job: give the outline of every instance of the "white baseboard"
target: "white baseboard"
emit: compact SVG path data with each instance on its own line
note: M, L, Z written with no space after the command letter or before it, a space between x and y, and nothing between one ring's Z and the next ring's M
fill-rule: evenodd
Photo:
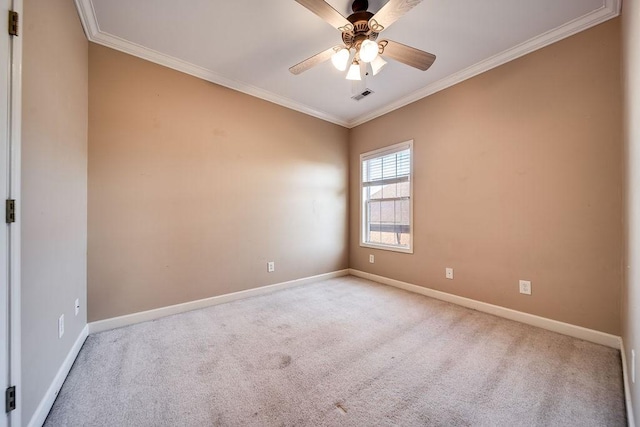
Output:
M623 376L623 380L625 399L627 415L628 425L630 427L635 427L635 425L633 409L630 390L630 381L628 367L624 342L621 337L620 342L620 348L622 363Z
M189 302L131 314L89 323L89 334L91 334L139 323L185 312L230 302L250 297L262 295L276 291L316 282L349 275L349 269L337 271L256 288Z
M48 389L28 424L28 427L41 427L45 421L48 414L52 407L54 402L57 397L60 390L88 335L88 324L83 329L77 338L74 344L70 350Z
M352 275L423 295L497 316L527 324L594 343L620 349L620 337L594 330L514 310L435 290L389 278L353 269L348 270Z

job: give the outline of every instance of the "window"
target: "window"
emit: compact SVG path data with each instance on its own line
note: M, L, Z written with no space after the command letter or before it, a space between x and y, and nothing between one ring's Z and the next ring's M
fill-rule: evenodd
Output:
M378 150L362 154L360 158L361 162L361 246L413 253L412 230L412 155L413 141L408 141Z

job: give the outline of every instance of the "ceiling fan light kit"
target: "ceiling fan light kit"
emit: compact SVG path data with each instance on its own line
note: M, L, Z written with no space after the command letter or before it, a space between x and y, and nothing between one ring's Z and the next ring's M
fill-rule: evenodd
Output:
M372 73L374 76L378 74L381 70L387 63L379 54L371 63Z
M348 80L357 81L362 80L361 74L361 70L360 65L356 62L354 61L349 68L349 70L346 76L347 81Z
M412 67L425 71L432 65L436 58L433 54L389 40L384 40L377 42L378 35L411 9L421 3L422 0L389 0L375 15L368 11L368 0L354 0L352 7L353 13L346 18L338 12L324 0L294 0L324 20L342 33L343 46L336 46L309 58L290 68L290 72L297 75L325 61L330 59L336 69L343 72L350 65L346 75L347 80L357 81L363 80L366 75L377 75L387 63L381 56L386 56Z
M371 40L367 39L362 42L360 46L359 53L360 59L366 63L372 62L378 55L379 45L375 42Z
M345 71L349 63L350 55L351 57L349 50L345 48L341 48L336 52L332 55L331 59L334 66L337 70L341 71Z

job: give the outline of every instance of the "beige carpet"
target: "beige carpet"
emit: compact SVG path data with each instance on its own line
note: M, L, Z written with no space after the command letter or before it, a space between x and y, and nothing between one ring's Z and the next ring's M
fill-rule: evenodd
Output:
M178 315L89 336L46 421L47 426L411 426L626 426L619 351L352 277L345 277Z

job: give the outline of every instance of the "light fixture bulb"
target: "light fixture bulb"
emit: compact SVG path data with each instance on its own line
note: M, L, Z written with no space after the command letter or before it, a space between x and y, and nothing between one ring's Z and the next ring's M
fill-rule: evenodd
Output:
M361 80L360 69L360 65L356 62L354 61L351 65L347 74L346 79L349 80Z
M371 63L372 71L374 76L378 74L381 70L387 63L382 57L378 55Z
M360 48L359 54L360 58L363 62L368 63L374 60L378 56L378 52L379 48L377 43L371 40L366 40L362 41Z
M347 67L350 55L349 50L345 48L341 48L341 49L334 53L331 58L333 64L336 69L340 71L345 71Z

